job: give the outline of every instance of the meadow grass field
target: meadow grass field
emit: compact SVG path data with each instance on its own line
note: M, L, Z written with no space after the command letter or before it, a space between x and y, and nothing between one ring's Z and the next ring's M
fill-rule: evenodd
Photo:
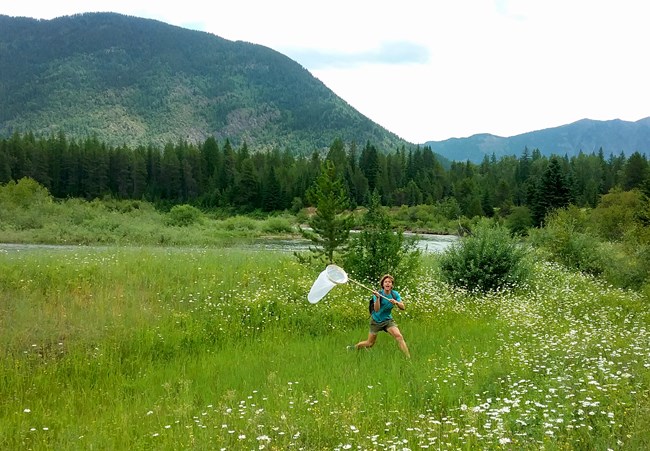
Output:
M414 286L397 286L408 308L394 314L413 355L406 360L388 334L382 334L372 350L348 351L345 347L367 336L367 292L351 284L335 287L320 303L311 306L305 296L319 272L297 264L288 253L214 248L119 247L96 248L62 247L0 251L0 449L224 449L228 450L463 449L503 449L588 450L649 449L650 443L650 332L647 299L547 263L537 263L529 285L518 290L477 297L449 287L439 278L435 255L423 257L423 269Z

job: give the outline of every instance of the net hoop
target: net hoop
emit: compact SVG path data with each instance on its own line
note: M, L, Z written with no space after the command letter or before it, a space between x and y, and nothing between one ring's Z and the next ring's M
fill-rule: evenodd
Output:
M338 285L347 283L348 279L347 273L340 267L333 264L331 264L326 267L325 271L328 279L333 283Z

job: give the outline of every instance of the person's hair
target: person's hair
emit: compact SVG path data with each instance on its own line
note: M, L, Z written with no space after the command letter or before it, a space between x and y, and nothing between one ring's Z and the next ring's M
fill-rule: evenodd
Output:
M383 282L388 278L392 280L394 283L394 278L393 276L389 274L386 274L382 276L380 280L380 287L383 288Z

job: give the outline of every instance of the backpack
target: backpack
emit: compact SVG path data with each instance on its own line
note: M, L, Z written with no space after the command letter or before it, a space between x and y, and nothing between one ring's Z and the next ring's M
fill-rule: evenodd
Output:
M371 316L374 311L374 302L373 297L375 295L372 295L371 297L370 295L368 310L369 308L369 313ZM390 295L392 299L395 299L395 297L392 289Z

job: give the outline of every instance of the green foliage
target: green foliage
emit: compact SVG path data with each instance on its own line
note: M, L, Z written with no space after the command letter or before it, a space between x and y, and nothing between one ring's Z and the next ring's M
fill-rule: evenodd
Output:
M589 218L585 210L572 206L567 208L556 210L546 217L544 229L531 230L531 243L546 252L551 260L555 261L571 269L594 275L602 274L604 267L604 254L599 250L600 244L599 240L588 232Z
M295 254L297 258L302 261L312 259L317 260L322 257L328 263L333 263L336 252L345 250L351 229L354 224L354 218L347 211L349 201L341 179L337 175L336 169L333 163L328 160L323 165L321 174L307 193L307 199L316 206L316 213L309 219L308 224L311 230L301 230L302 235L314 243L314 247L310 248L310 255Z
M527 280L530 270L530 265L527 254L526 248L511 237L509 232L505 227L498 225L490 225L486 220L474 228L471 236L466 237L446 250L442 255L440 261L440 267L443 278L452 285L466 289L470 291L489 292L517 287Z
M373 123L335 95L299 64L274 50L250 43L229 41L210 34L176 27L156 21L108 13L87 13L40 22L2 16L0 28L8 31L0 35L3 61L12 61L0 73L0 93L3 100L0 116L0 135L16 129L30 130L40 135L63 130L78 140L94 135L108 144L134 146L154 144L160 146L183 139L195 144L210 134L229 138L237 146L246 140L251 147L264 149L280 143L305 153L328 146L336 137L377 141L389 148L406 144L404 140Z
M281 217L277 216L275 217L271 217L262 222L261 227L261 232L268 234L287 234L294 233L296 229L291 219L287 217Z
M48 190L39 184L33 179L25 177L16 182L10 181L4 185L0 185L0 229L5 228L9 228L17 230L38 229L46 225L47 218L54 207L52 198Z
M0 185L0 202L7 208L24 208L52 204L52 197L48 190L33 179L28 177L23 177L18 182L10 181L4 185Z
M650 274L650 234L643 218L647 216L648 207L645 199L638 191L624 192L616 189L601 198L601 201L595 209L579 209L573 206L556 211L547 217L545 228L530 231L530 242L543 251L548 259L555 261L569 268L603 278L616 287L639 289L647 281Z
M229 231L246 232L252 232L257 230L258 226L258 222L246 216L237 215L232 217L227 218L221 221L221 225L224 229Z
M535 226L539 226L544 222L546 215L556 209L566 207L570 202L570 195L569 184L567 180L566 172L557 156L551 157L547 166L543 173L539 182L535 188L533 200L531 203L531 207L532 218Z
M393 231L389 217L380 204L379 196L376 191L372 197L369 207L361 221L361 231L352 236L350 245L342 260L345 268L356 278L375 284L383 274L390 273L398 280L400 285L405 286L413 279L419 264L420 251L416 249L414 239L407 239L401 230Z
M390 211L391 218L395 226L415 232L435 233L444 234L453 234L456 230L456 224L460 214L460 209L456 210L457 204L452 197L434 205L424 204L412 206L403 205Z
M646 281L650 280L649 274L650 266L650 247L647 245L639 245L631 248L624 243L604 242L599 242L595 250L602 255L602 270L601 277L612 285L616 287L629 289L640 290Z
M510 214L506 218L505 223L513 235L525 236L530 228L533 224L531 213L528 207L522 206L517 207L512 207Z
M599 202L590 215L590 223L591 227L596 234L605 240L612 241L620 241L624 239L627 232L635 225L638 214L643 211L644 205L644 196L639 190L625 191L616 188L601 197Z
M257 218L250 216L229 216L223 211L213 211L205 215L195 207L188 205L173 206L167 213L157 210L150 202L109 198L97 199L89 202L82 199L52 200L46 189L30 180L26 179L16 183L12 182L0 187L0 242L25 243L104 245L110 244L135 245L191 245L212 246L269 234L279 235L283 234L295 236L292 217L276 216L268 218L264 215ZM16 208L16 202L22 205Z
M190 205L185 204L181 205L177 205L173 206L168 214L168 225L175 226L184 227L201 221L203 217L203 213L197 208Z

